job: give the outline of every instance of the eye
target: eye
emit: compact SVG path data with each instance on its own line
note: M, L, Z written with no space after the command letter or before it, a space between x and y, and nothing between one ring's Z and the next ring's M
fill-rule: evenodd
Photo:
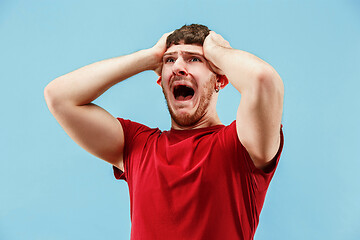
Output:
M165 59L165 63L171 62L175 62L174 58L169 58L171 57Z
M197 57L193 57L189 60L192 62L201 62L201 59Z

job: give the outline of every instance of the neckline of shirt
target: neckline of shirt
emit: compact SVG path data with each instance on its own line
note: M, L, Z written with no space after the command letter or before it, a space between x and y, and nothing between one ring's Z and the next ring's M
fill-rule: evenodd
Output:
M191 133L193 134L198 132L202 132L214 130L220 129L226 126L222 124L218 125L217 125L201 128L192 129L182 130L172 128L167 132L171 133L183 135Z

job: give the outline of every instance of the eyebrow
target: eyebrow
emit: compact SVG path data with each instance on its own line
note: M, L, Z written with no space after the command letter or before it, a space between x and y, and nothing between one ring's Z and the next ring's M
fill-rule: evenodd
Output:
M203 58L203 54L198 52L186 51L181 51L181 52L186 54L189 55L195 55L202 56ZM175 52L170 52L164 53L163 57L167 56L168 55L172 55L177 53L177 51L173 51Z

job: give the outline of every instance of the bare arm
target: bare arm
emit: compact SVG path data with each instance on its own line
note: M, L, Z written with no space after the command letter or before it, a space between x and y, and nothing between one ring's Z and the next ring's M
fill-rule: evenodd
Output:
M228 42L219 35L213 32L204 41L204 50L205 56L215 67L217 72L226 76L229 81L241 94L241 99L237 113L236 122L238 138L248 151L256 167L261 168L265 168L273 158L278 150L280 142L280 129L283 104L284 87L281 78L271 66L262 60L247 52L231 48Z
M100 107L90 102L97 98L112 86L136 74L146 70L151 70L158 71L161 67L162 56L165 49L165 41L168 34L165 34L153 48L144 50L128 55L105 60L86 66L55 79L47 85L44 91L45 99L50 111L70 137L83 148L92 154L106 161L123 170L123 158L124 136L122 127L116 118Z

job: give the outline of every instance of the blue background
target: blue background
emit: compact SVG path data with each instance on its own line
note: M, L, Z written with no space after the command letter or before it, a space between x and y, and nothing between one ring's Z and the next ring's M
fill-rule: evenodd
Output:
M87 153L71 140L48 111L43 95L44 87L54 78L93 62L151 47L165 33L189 23L204 23L229 41L233 47L253 53L271 64L281 74L285 87L285 97L283 118L285 146L279 166L269 189L256 235L255 240L282 239L360 239L360 179L359 175L360 121L358 93L360 86L360 3L356 1L221 1L158 0L150 1L49 1L1 0L0 5L0 73L1 87L0 150L0 239L8 240L33 239L39 240L82 239L129 239L130 231L129 197L126 182L114 180L111 166ZM94 102L113 114L165 130L170 127L170 119L160 87L155 82L157 78L154 72L144 72L113 87ZM219 94L218 111L223 124L227 124L234 120L240 96L230 84Z

